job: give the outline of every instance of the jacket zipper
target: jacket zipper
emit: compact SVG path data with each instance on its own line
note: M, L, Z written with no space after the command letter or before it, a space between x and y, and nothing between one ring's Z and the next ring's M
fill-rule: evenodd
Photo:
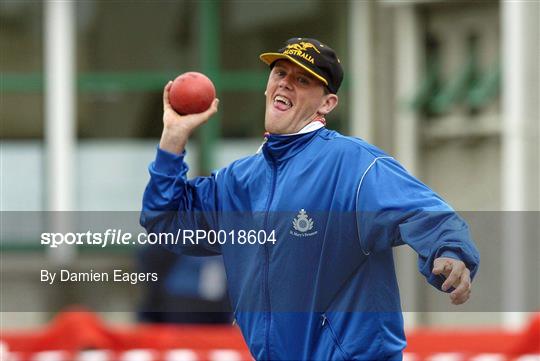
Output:
M324 329L324 327L328 328L332 338L335 345L338 349L341 354L341 355L345 360L349 360L350 359L347 354L342 347L341 344L338 339L336 334L327 317L325 313L321 317L322 321L321 324Z
M268 281L269 273L269 251L265 242L264 247L265 258L264 263L264 274L263 287L265 295L266 311L265 309L266 319L265 341L266 355L267 355L266 359L270 361L269 337L271 318L271 307L270 302ZM266 230L268 223L268 216L270 211L270 207L273 199L276 183L277 177L277 171L272 161L271 162L272 176L272 180L271 191L269 195L266 207L266 212L264 222L264 230Z

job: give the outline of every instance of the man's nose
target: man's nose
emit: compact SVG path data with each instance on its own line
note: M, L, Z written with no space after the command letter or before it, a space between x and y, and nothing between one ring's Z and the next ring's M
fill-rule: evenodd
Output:
M292 80L290 75L288 75L280 79L278 86L281 88L292 89Z

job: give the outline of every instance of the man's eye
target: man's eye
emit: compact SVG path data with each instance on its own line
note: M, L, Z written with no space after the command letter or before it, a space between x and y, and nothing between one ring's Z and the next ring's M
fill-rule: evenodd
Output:
M299 77L298 80L299 83L303 85L308 85L309 83L309 79L308 79L304 77Z
M277 70L279 71L276 71L276 74L281 77L285 76L285 71L281 70Z

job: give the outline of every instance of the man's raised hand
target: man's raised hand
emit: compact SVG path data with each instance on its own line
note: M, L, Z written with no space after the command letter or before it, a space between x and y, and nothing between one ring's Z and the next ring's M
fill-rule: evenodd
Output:
M166 85L163 92L163 130L159 146L163 150L176 154L180 154L184 149L190 135L195 129L206 122L211 116L217 112L219 100L215 98L208 110L201 113L185 115L178 114L172 107L169 101L169 92L173 81L169 81Z

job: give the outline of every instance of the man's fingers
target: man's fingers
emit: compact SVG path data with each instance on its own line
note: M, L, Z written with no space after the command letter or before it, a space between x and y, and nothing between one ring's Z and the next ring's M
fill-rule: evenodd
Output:
M445 281L442 285L441 290L446 291L458 281L461 277L463 270L463 268L458 264L454 264L449 267L451 267L451 271L449 275Z
M216 97L213 101L209 108L205 111L201 113L193 114L188 115L184 116L184 120L189 122L193 125L193 129L205 123L211 116L217 112L218 108L219 101Z
M215 98L212 103L210 107L204 112L205 114L208 118L214 114L218 111L219 99Z
M455 295L451 294L451 296L450 296L452 304L457 305L465 303L470 297L471 293L471 291L469 290L460 295Z
M471 290L469 288L468 290L460 294L456 294L452 293L450 296L451 299L453 304L461 304L465 302L469 299L471 294Z
M204 119L205 121L209 118L214 114L216 113L218 109L219 99L215 98L212 102L209 108L203 112L196 114L191 114L199 118Z
M451 294L451 299L453 300L456 298L461 298L464 294L469 293L471 288L470 272L466 267L461 274L461 276L457 284L452 285L456 288L455 289Z
M433 274L437 275L442 274L445 270L447 263L448 265L447 261L439 259L436 259L434 262L434 266L432 272Z
M163 105L165 111L168 108L170 108L169 95L170 88L172 85L172 81L170 81L165 85L163 93Z
M441 257L434 260L432 273L436 275L445 275L446 279L441 286L441 290L446 292L451 287L455 288L450 294L451 303L456 305L464 303L469 299L471 292L471 284L470 271L462 261L457 260L445 257Z

